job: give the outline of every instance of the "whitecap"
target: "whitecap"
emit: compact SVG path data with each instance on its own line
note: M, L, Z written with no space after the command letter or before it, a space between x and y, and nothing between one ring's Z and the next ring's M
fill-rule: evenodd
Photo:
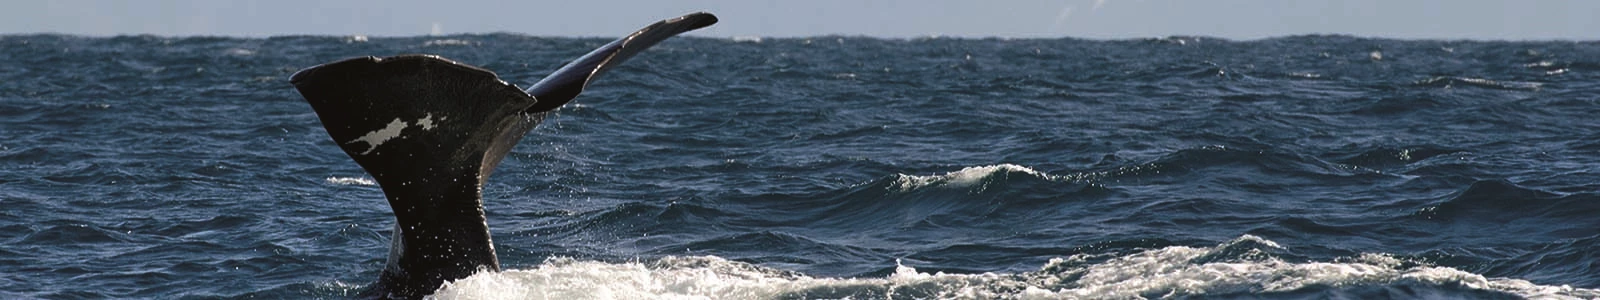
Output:
M357 185L372 186L377 184L371 178L358 177L329 177L325 179L326 183L338 185Z
M430 40L425 42L422 46L426 47L435 46L469 46L476 45L477 43L470 41L458 39L438 39L436 40Z
M443 285L431 298L438 299L738 299L845 298L868 299L897 298L950 299L1127 299L1155 295L1175 296L1238 293L1269 293L1321 287L1390 286L1404 284L1465 288L1506 293L1532 298L1583 299L1600 297L1600 290L1541 285L1518 279L1491 278L1451 268L1425 265L1402 266L1401 260L1385 254L1365 254L1335 262L1290 262L1275 258L1211 261L1206 258L1244 246L1253 250L1283 248L1272 241L1249 235L1212 247L1173 246L1109 258L1084 254L1052 259L1037 272L964 274L924 273L911 266L898 265L894 273L882 278L819 278L710 256L666 257L654 262L609 263L556 257L530 269L484 272Z
M891 184L891 188L904 192L932 186L955 188L973 188L984 179L996 174L1007 173L1020 173L1051 180L1052 176L1027 167L1013 164L999 164L986 166L968 167L941 175L915 175L897 174L895 181Z
M237 56L252 56L256 54L256 52L252 50L248 49L238 48L231 48L224 51L224 55Z

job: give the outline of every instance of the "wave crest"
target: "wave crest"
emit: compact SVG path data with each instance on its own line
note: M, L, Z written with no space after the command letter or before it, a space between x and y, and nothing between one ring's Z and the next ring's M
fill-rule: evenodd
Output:
M325 183L336 185L352 185L375 186L376 182L372 179L363 177L329 177L325 179Z
M960 170L940 175L912 175L898 174L889 188L902 192L907 192L927 187L968 188L980 188L985 179L1004 174L1024 174L1038 178L1049 180L1056 180L1054 176L1022 166L1013 164L1001 164L984 166L967 167Z

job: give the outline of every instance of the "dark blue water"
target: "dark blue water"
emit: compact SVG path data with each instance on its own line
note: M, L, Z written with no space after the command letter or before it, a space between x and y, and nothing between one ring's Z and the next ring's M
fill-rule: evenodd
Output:
M485 187L486 209L505 272L482 274L447 285L440 297L539 298L894 299L1281 297L1600 298L1600 43L1382 40L1335 36L1304 36L1247 41L1183 37L1138 40L797 38L753 40L676 38L611 71L521 142ZM0 298L334 298L354 293L376 278L386 257L392 217L378 187L333 142L286 78L298 69L352 56L430 53L485 67L522 86L610 39L542 38L505 34L394 38L315 37L227 38L0 36Z

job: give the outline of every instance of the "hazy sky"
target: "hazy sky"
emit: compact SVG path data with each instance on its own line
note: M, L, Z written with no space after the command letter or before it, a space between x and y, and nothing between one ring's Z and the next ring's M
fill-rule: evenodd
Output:
M620 36L651 22L693 11L716 13L723 22L691 35L722 37L747 36L784 37L838 34L884 37L918 37L922 36L1132 38L1190 35L1245 39L1316 33L1398 38L1541 40L1545 39L1600 40L1600 1L1582 0L1360 0L1332 1L1244 0L1027 0L1005 1L911 0L801 0L779 1L714 0L577 0L573 1L415 0L376 1L302 0L245 1L111 0L56 0L48 1L6 1L0 5L0 34L31 33L60 33L102 36L122 34L260 36L297 34L334 35L408 36L433 34L507 32L546 36Z

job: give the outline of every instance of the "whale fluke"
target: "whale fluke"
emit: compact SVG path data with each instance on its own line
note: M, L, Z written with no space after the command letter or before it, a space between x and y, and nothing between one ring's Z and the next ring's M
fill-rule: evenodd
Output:
M541 102L530 108L530 112L541 112L555 109L568 102L582 92L593 78L661 41L678 34L712 25L719 20L709 13L700 12L662 21L641 29L625 37L606 44L569 63L529 88L527 92L539 98Z
M463 278L482 270L499 271L499 265L482 208L481 189L489 175L513 146L549 112L574 99L598 75L667 38L716 23L716 17L707 13L695 13L654 23L572 61L524 91L499 79L493 72L432 55L354 58L307 68L292 75L290 81L313 108L335 143L377 181L394 212L396 224L388 262L378 280L362 295L379 298L419 298L432 292L447 281Z

